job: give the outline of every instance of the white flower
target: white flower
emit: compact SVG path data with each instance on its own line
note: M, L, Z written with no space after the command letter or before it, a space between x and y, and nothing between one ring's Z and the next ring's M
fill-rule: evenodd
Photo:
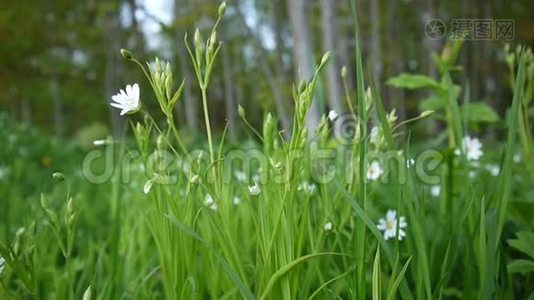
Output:
M486 170L493 176L498 176L500 171L500 169L498 165L490 164L491 165L486 165Z
M0 275L2 274L4 269L5 260L1 255L0 257Z
M376 226L379 230L384 232L384 239L387 240L391 238L396 237L397 233L397 212L394 210L388 210L385 219L383 218L379 219L379 224ZM407 223L405 217L401 216L399 219L399 234L398 239L401 240L405 237L406 233L403 229L407 227Z
M370 144L378 145L379 130L376 126L372 128L369 135L369 140Z
M329 231L332 230L333 225L332 224L331 222L328 222L324 224L323 228L325 231Z
M216 202L214 201L213 197L209 194L208 194L205 196L204 205L207 207L213 210L213 211L217 211L218 210L218 206Z
M441 190L441 186L439 185L433 185L430 190L431 195L436 198L440 196Z
M381 177L383 173L383 171L380 165L377 161L373 161L369 166L367 172L367 179L370 180L374 181Z
M259 195L261 191L260 186L259 187L257 180L254 185L250 186L248 186L248 188L250 195L254 196L258 196Z
M339 117L339 114L334 110L330 110L328 114L328 119L333 122L334 121Z
M298 191L302 191L309 195L315 193L316 189L316 185L312 183L304 182L300 184L297 189Z
M239 197L235 196L234 196L233 200L233 204L235 205L239 205L241 203L241 199Z
M476 175L476 172L474 171L469 171L468 175L470 179L474 179Z
M245 172L238 170L237 169L234 173L235 178L239 181L241 182L245 182L246 181L248 176L247 175Z
M110 103L111 106L121 109L120 116L129 113L134 113L139 109L140 105L139 101L140 93L139 86L136 82L135 84L126 86L125 91L122 88L119 93L111 97L114 102Z
M466 155L467 159L471 161L476 160L478 160L483 154L482 149L481 151L482 145L478 138L471 138L470 136L466 136L463 141L463 145Z
M521 155L520 153L516 153L515 155L514 153L513 160L515 163L519 163L521 160Z

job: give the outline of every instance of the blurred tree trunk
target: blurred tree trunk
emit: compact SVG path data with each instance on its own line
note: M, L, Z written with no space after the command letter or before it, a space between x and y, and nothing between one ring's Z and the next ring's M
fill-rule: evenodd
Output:
M370 22L371 26L370 49L371 53L370 54L373 76L374 83L379 92L381 91L382 69L383 69L382 60L381 41L380 28L381 22L380 13L379 0L370 0Z
M327 67L328 101L330 105L330 109L334 110L340 114L344 113L344 108L342 100L341 79L338 61L339 51L336 46L336 42L337 38L336 34L335 17L336 6L337 0L321 0L322 20L323 42L323 48L324 52L331 51L330 61ZM334 130L335 136L339 136L341 133L341 119L339 118L334 121Z
M440 45L439 41L434 39L429 38L423 34L422 37L422 49L421 53L425 53L421 58L422 69L420 70L425 74L427 74L432 77L436 79L437 72L431 57L432 52L437 51ZM415 7L419 7L420 28L424 29L427 23L432 20L436 18L435 11L435 0L418 0L419 4Z
M182 24L178 20L186 17L188 10L188 5L187 0L174 0L174 24L175 28L174 33L174 42L172 43L174 50L176 64L180 66L180 71L185 81L184 83L183 96L184 101L183 101L185 109L184 112L186 125L189 130L196 131L197 129L198 110L196 100L192 92L192 84L193 80L189 66L189 57L182 43L185 33ZM177 105L176 109L178 109Z
M111 97L117 90L119 86L118 82L120 71L120 65L119 61L120 57L119 50L120 52L120 31L118 17L118 13L115 11L108 11L105 15L105 27L104 34L106 54L105 83L105 97L104 101L109 109L110 113L113 135L118 138L122 138L124 126L125 126L124 119L119 116L119 111L113 108L109 105Z
M276 82L280 92L280 103L275 105L282 106L276 110L284 113L282 114L278 113L278 116L281 120L284 137L289 138L291 134L291 118L289 117L291 108L290 105L291 101L288 101L290 96L287 91L288 90L285 86L289 81L289 76L285 67L283 59L284 53L284 39L282 35L283 25L283 18L280 11L282 4L282 0L274 0L269 7L273 26L275 40L276 62L275 66L278 80Z
M388 0L388 33L387 50L390 63L389 67L390 71L388 75L390 77L398 75L404 72L403 44L399 39L400 34L403 30L402 23L398 21L398 0ZM388 87L388 97L383 101L391 108L396 107L400 121L406 119L404 95L404 89L400 89L390 86Z
M350 58L352 49L351 48L351 44L353 44L352 26L352 19L345 17L337 23L340 34L338 35L339 41L338 39L337 45L340 63L341 66L345 66L347 70L347 75L346 79L347 83L347 87L349 91L353 91L355 79L354 78L353 65ZM343 97L345 96L343 91Z
M237 109L237 105L235 101L234 83L233 76L233 69L229 53L230 49L229 44L225 44L226 47L221 47L223 68L224 94L225 107L228 125L228 131L230 139L235 140L236 136Z
M273 94L278 117L280 118L282 128L288 137L290 133L291 123L286 109L282 92L280 87L277 83L276 78L266 60L269 56L267 51L262 44L260 38L258 38L254 31L247 25L244 15L239 6L236 6L236 12L247 33L252 39L253 45L259 54L257 59L260 69L264 74Z
M129 29L129 43L128 47L132 49L137 55L144 53L144 46L146 43L143 34L140 29L138 21L136 15L137 6L136 4L136 0L127 0L128 6L130 10L130 17L131 25Z
M296 69L297 77L299 82L303 80L309 80L313 75L313 62L310 36L308 20L308 6L309 2L306 0L291 0L286 2L288 3L289 16L294 38L293 52L294 56L294 62ZM320 109L316 97L314 97L309 109L306 119L306 125L309 135L313 135L320 119Z
M280 0L273 0L270 6L270 11L274 33L275 40L276 58L277 63L276 68L278 74L279 80L282 84L286 84L288 81L288 75L284 66L283 58L284 52L284 40L282 35L283 25L283 19L280 12L282 1Z

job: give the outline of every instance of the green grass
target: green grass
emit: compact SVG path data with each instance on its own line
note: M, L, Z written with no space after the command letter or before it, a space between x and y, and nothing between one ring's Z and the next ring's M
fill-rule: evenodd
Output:
M351 108L356 133L342 140L331 137L331 122L324 116L316 132L305 131L305 117L328 62L328 53L318 63L313 77L293 88L295 110L291 140L282 139L275 116L267 114L261 131L251 127L246 112L239 108L244 127L256 138L239 149L226 142L225 134L212 134L208 108L210 72L219 50L214 27L207 42L198 34L188 48L202 93L206 135L202 145L185 144L171 114L174 103L180 99L182 85L174 85L170 68L147 70L131 53L123 51L124 56L141 67L153 91L141 90L143 101L157 101L165 118L163 124L142 110L127 117L131 122L131 139L97 148L70 141L50 140L29 127L17 124L0 113L0 139L6 143L0 151L4 173L0 181L0 254L5 260L0 276L0 298L5 299L161 299L422 299L445 298L477 299L533 297L532 246L529 242L534 230L534 186L529 165L534 163L528 154L518 163L513 160L519 139L524 152L529 149L528 119L525 114L531 95L533 59L523 51L518 52L509 111L500 124L507 129L502 140L483 142L483 156L475 163L465 158L464 137L472 134L472 123L478 121L476 112L468 110L469 91L464 91L463 105L455 80L455 60L435 56L441 78L436 80L422 75L404 74L387 82L401 88L433 90L432 110L410 121L397 121L385 107L373 83L366 83L361 53L356 5L351 3L355 21L357 90L346 90L347 105ZM390 240L376 226L389 209L397 211L395 222L407 221L405 238L398 240L402 228L396 228ZM417 131L428 122L443 122L443 139L430 137ZM97 184L86 175L109 167L113 170L107 181ZM379 161L384 173L376 180L368 180L369 163ZM492 176L484 167L493 163L501 167L499 176ZM82 163L87 152L96 157L89 171ZM437 198L429 191L435 184L442 190ZM376 126L378 138L370 138ZM257 183L259 191L248 189ZM428 153L434 160L424 159Z

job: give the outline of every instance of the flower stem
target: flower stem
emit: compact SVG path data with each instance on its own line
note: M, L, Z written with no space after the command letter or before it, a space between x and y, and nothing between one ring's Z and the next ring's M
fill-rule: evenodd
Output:
M206 87L201 87L202 98L204 115L205 123L207 134L210 157L210 160L212 164L215 162L214 155L212 137L211 132L211 128L208 109L207 102Z

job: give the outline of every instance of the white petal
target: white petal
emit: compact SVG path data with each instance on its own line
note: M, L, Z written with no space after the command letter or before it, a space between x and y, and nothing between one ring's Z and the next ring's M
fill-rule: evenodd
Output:
M118 94L114 95L110 98L114 101L118 103L124 103L124 97L122 95Z
M396 220L396 211L394 210L388 210L387 212L387 216L386 214L388 220L390 221L392 220Z
M132 95L133 99L138 102L138 101L140 97L140 89L138 84L136 83L135 83L132 88L132 92L131 97Z
M385 222L380 222L380 223L376 225L378 230L383 231L386 229L386 226Z
M127 86L126 84L126 94L129 96L133 95L132 94L132 86L128 84Z
M110 103L110 105L117 108L122 109L124 108L124 105L117 103Z

